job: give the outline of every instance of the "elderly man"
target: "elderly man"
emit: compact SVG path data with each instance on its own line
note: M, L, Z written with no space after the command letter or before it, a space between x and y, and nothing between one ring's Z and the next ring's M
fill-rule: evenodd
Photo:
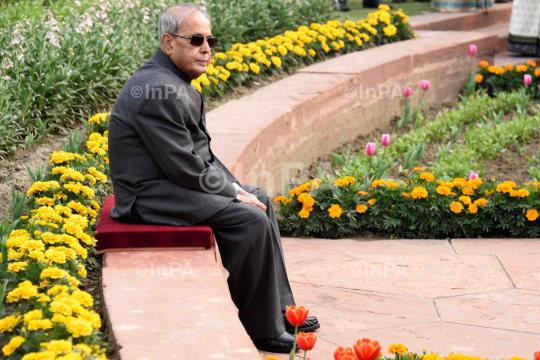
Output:
M257 347L262 350L287 353L292 350L294 337L288 333L295 330L284 315L287 306L295 305L286 271L278 226L272 204L265 189L240 183L217 158L210 148L211 137L206 128L204 102L200 93L191 85L191 81L206 72L211 56L211 49L218 41L212 35L208 14L192 4L182 4L165 9L160 17L158 26L161 45L150 60L136 71L123 88L112 110L109 127L109 146L110 172L113 182L116 204L109 216L118 221L180 226L187 225L207 225L212 228L219 246L223 264L229 273L227 280L232 299L239 311L239 318ZM312 331L320 327L316 318L311 315L298 331Z

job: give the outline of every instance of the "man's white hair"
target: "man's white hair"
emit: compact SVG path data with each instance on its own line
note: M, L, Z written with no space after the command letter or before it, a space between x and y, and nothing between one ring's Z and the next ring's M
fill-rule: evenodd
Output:
M183 21L192 13L196 11L200 12L207 17L210 22L210 17L206 12L204 7L195 5L191 3L184 3L182 4L174 5L164 9L159 18L158 27L160 42L162 42L163 37L164 33L175 34L179 31Z

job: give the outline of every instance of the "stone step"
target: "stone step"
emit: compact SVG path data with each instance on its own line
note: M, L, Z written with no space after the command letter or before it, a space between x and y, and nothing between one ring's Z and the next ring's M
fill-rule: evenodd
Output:
M507 51L500 53L496 54L495 59L495 66L503 66L507 63L514 65L518 65L523 64L530 60L534 61L538 64L540 64L540 57L534 56L523 56L519 54L513 53Z
M509 23L503 23L483 28L476 29L472 31L495 34L499 37L499 44L498 53L502 53L507 52L507 44L509 33Z

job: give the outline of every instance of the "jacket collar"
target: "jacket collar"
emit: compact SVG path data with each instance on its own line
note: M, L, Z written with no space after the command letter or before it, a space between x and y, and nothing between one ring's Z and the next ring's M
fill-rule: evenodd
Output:
M183 80L189 84L191 84L191 78L184 72L173 63L169 56L162 51L160 47L158 47L152 58L155 61L160 65L171 71Z

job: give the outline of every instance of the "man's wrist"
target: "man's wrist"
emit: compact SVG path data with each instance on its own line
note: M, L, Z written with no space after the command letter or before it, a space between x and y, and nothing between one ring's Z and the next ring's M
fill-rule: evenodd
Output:
M241 185L240 187L237 183L233 182L232 184L236 190L236 198L239 199L240 199L239 197L238 190L241 189Z

